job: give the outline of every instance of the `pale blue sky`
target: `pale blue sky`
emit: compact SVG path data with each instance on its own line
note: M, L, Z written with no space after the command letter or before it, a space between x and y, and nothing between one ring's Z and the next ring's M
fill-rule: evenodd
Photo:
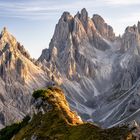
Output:
M108 23L113 27L116 34L122 34L127 26L130 25L137 24L137 21L140 20L140 0L70 0L72 1L64 0L0 0L0 29L2 29L5 25L11 33L16 37L19 42L24 45L27 50L28 50L32 57L38 58L40 56L42 49L47 48L54 31L56 23L57 23L60 17L64 11L68 11L73 15L75 14L83 8L86 8L89 13L90 18L94 14L98 14L102 16L105 20Z

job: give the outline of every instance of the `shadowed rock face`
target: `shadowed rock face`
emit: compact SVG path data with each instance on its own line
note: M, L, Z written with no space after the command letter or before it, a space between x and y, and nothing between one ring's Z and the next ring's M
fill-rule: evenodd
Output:
M107 24L101 16L97 15L93 15L93 18L89 18L86 9L82 9L82 11L77 13L74 17L67 12L62 15L57 25L56 26L55 31L49 46L49 49L44 50L37 62L41 62L44 68L51 71L50 78L53 76L53 80L60 84L65 91L66 95L71 107L76 110L80 114L83 119L90 121L95 121L105 127L109 127L120 123L130 121L134 119L138 118L135 114L139 113L139 90L140 64L139 48L140 46L140 31L139 33L140 23L139 25L126 28L125 33L120 37L116 37L111 26Z
M30 112L30 106L31 94L33 90L42 87L46 86L47 78L45 74L42 69L35 65L30 57L30 56L23 46L21 46L19 42L17 42L15 38L8 32L6 28L4 28L0 36L0 121L1 127L15 121L20 120L28 113Z

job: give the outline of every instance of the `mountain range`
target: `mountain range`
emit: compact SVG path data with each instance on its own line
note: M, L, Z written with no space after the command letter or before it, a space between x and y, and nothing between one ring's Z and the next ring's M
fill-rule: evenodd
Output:
M1 128L21 119L28 114L32 114L32 92L37 89L46 87L54 84L60 86L64 92L71 109L76 111L83 121L94 122L103 127L108 128L119 125L119 124L128 123L134 120L138 122L140 121L139 114L140 116L140 39L140 22L133 26L128 26L122 36L116 36L111 26L107 24L101 16L96 14L91 19L88 15L88 13L85 8L73 16L68 12L64 12L56 25L54 33L49 45L49 48L44 49L38 60L32 59L29 54L24 48L16 39L15 37L8 32L6 27L4 27L0 35L0 103L0 120Z

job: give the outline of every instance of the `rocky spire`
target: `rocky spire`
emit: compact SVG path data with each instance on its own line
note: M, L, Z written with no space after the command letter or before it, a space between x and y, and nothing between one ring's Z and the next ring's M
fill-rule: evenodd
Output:
M84 27L86 28L88 20L88 13L86 9L84 7L81 11L80 19Z
M6 51L8 48L10 52L14 54L18 52L18 51L23 55L32 61L32 60L28 52L24 47L24 46L19 43L14 36L10 33L6 27L4 27L1 32L0 39L0 47L1 53Z
M60 20L62 20L66 22L68 22L71 17L72 17L69 12L64 12L61 17Z
M2 31L1 32L1 36L0 34L1 38L3 37L7 42L8 40L9 39L14 38L8 30L7 27L3 27Z
M139 20L137 24L139 35L140 33L140 21Z
M114 41L115 37L115 33L113 32L113 28L105 22L103 18L99 15L98 14L94 14L92 18L92 19L97 30L103 37L112 41Z
M123 51L127 51L129 49L133 50L135 53L136 54L140 54L140 24L138 21L137 25L129 26L125 29L125 32L122 37L122 45L121 47Z
M6 27L3 27L2 31L1 32L2 35L6 33L8 33L8 31Z
M61 17L57 25L56 26L54 34L49 46L49 49L47 49L43 50L42 54L39 59L39 61L43 62L48 61L45 63L50 63L50 66L55 60L55 66L60 66L64 64L65 64L65 67L61 68L62 67L58 67L59 71L63 71L65 74L68 73L68 75L75 75L77 70L76 66L76 57L78 56L77 61L79 61L81 56L80 57L80 53L78 57L79 50L83 50L81 52L86 49L88 50L92 50L96 47L97 49L104 50L108 49L110 47L107 43L104 38L97 30L92 19L88 17L88 13L84 7L81 11L77 13L74 17L68 12L64 12ZM85 71L85 64L82 64L82 70L79 71ZM57 55L54 55L54 50L57 50ZM95 73L91 71L90 73ZM62 63L60 64L56 64L57 63ZM88 69L91 69L91 65L90 68ZM94 50L93 53L94 55Z
M1 43L8 43L11 47L15 47L17 42L15 38L13 37L15 36L12 36L6 27L4 27L1 32L0 39L1 39ZM4 46L4 45L3 44L3 46Z

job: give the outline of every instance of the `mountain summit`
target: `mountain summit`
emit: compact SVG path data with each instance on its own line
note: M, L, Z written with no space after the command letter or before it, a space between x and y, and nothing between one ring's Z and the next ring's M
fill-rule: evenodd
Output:
M102 17L96 14L91 18L88 15L88 13L85 8L73 16L68 12L64 12L56 26L54 34L52 38L48 49L44 49L41 55L38 60L41 64L52 71L53 77L61 77L61 87L65 90L66 96L70 104L71 108L77 111L84 120L96 122L104 127L110 127L124 122L128 122L134 119L139 120L138 116L140 104L139 103L140 96L139 95L140 59L139 51L140 47L140 39L139 24L131 27L127 27L124 34L120 37L115 36L113 29L110 25L108 25Z
M31 92L38 87L41 87L46 86L47 79L46 75L42 69L35 65L27 51L24 48L15 38L14 36L10 34L8 30L4 27L0 35L0 90L0 123L2 128L4 124L5 125L6 125L14 121L21 120L26 114L30 112L30 108Z

